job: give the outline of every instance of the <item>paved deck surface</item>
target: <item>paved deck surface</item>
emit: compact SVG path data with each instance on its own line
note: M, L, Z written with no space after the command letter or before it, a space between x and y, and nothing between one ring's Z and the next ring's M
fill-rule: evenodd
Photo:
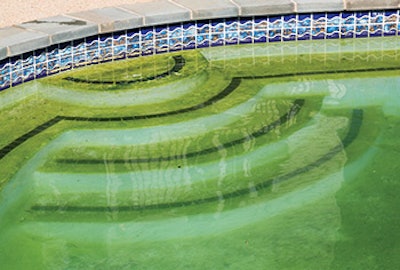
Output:
M33 20L40 18L44 18L58 15L60 14L71 13L98 8L127 4L131 4L137 2L142 2L145 0L67 0L69 1L61 0L2 0L0 4L0 27L10 26L11 25Z

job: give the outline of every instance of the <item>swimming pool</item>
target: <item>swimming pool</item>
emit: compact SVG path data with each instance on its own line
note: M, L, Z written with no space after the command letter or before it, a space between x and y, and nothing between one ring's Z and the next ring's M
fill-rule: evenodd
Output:
M397 177L399 150L399 46L397 37L387 38L305 41L282 44L253 44L182 51L90 66L20 85L4 92L9 105L2 107L1 154L2 178L0 212L0 261L11 269L183 269L354 269L397 269L399 184ZM18 94L23 93L26 98L19 100Z

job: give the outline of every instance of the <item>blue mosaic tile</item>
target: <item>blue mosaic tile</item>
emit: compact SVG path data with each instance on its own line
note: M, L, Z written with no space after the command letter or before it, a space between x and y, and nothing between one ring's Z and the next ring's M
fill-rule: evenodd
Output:
M253 22L251 19L247 18L242 18L239 22L239 43L252 43L253 41Z
M282 37L284 41L296 40L297 32L297 17L294 15L288 15L284 16L284 19L282 31Z
M219 46L224 45L225 39L225 25L224 21L220 20L216 20L211 22L211 46Z
M397 34L397 25L394 23L388 23L383 25L383 34L386 36L393 36Z
M57 73L60 71L60 56L59 49L58 45L54 45L48 48L47 49L47 58L48 74L52 74Z
M38 50L34 52L35 70L35 78L40 78L46 76L47 76L47 54L45 49L41 50Z
M336 27L340 26L341 21L341 17L340 14L327 14L327 25L330 26L338 26Z
M358 22L361 19L365 20L364 19L368 20L366 22L367 24L369 19L370 13L369 11L357 11L359 12L355 12L354 15L354 16Z
M168 25L169 37L181 37L183 32L183 28L182 24L178 23L180 24L172 24Z
M327 16L327 14L325 13L313 13L312 16L311 16L314 21L325 22L326 22Z
M384 18L385 14L384 12L370 12L370 24L382 24L384 22Z
M367 25L369 24L370 16L369 18L369 13L361 12L360 13L356 13L356 20L355 20L357 25Z
M128 31L127 34L127 41L128 45L131 44L135 44L140 43L140 32L138 31Z
M205 20L203 21L198 21L196 25L197 27L197 35L205 35L210 33L210 22L209 20Z
M383 24L370 24L369 27L369 36L374 37L379 37L383 35Z
M180 39L169 39L168 42L169 51L178 51L183 49L183 41Z
M198 21L196 25L197 26L196 35L196 47L198 48L209 47L211 42L210 30L211 28L210 22L209 20L205 20L203 21Z
M183 49L192 49L196 47L196 28L194 25L190 24L183 24Z
M127 31L127 57L136 57L140 55L140 47L141 41L140 34L139 30L134 30L132 31Z
M396 35L397 33L397 26L399 18L399 15L397 10L392 10L390 11L386 11L385 13L385 17L384 21L383 30L385 36L389 36Z
M245 32L247 31L241 31L239 35L239 42L240 44L251 43L253 42L253 38L252 33L249 33L252 31Z
M155 30L155 49L156 53L168 52L169 51L168 34L169 36L168 28L166 27L156 27Z
M189 24L183 24L183 49L194 49L196 46L196 26L188 23Z
M167 39L168 37L168 28L164 27L157 27L154 29L155 33L155 39Z
M209 35L204 35L204 34L202 35L197 35L196 40L197 49L198 48L202 48L211 46L210 45L210 40Z
M81 54L85 52L86 48L86 44L84 39L80 39L82 40L77 40L73 41L73 53L74 55L79 54Z
M369 12L356 12L355 15L355 36L358 37L368 37L369 31Z
M210 21L211 25L213 26L221 24L225 25L225 19L213 19L211 20Z
M227 19L225 22L226 26L225 27L225 31L228 32L237 32L239 29L239 21L236 19Z
M369 33L369 26L367 25L356 25L355 30L355 35L357 38L362 37L368 37Z
M79 54L74 54L73 57L73 67L77 67L84 66L87 64L86 55L86 53L81 53Z
M169 50L172 51L182 50L183 46L183 31L182 24L174 24L168 26L169 35L168 44Z
M59 45L60 61L60 69L63 70L67 70L72 68L72 47L73 47L71 42L67 42Z
M298 25L302 27L311 27L311 21L312 19L310 14L299 14L297 18L298 22Z
M155 32L153 27L150 27L146 28L142 28L140 32L141 34L141 55L149 55L154 54L155 50L155 42L154 38Z
M210 25L211 33L224 33L225 29L225 23L220 21L212 21Z
M283 21L286 22L295 22L297 19L297 15L295 14L287 14L289 15L284 15L283 17Z
M5 60L0 61L0 91L5 89L9 88L11 84L10 79L10 68L9 59L5 59Z
M311 39L311 15L307 15L301 14L297 17L297 32L296 37L297 35L297 40L307 40Z
M125 32L121 32L117 33L114 33L113 36L113 59L123 59L127 57L127 36Z
M254 42L265 42L267 41L268 29L268 20L265 18L256 18L254 24Z
M328 12L327 16L326 27L326 37L327 39L338 38L340 37L340 26L341 18L339 13L335 13L329 14Z
M239 40L239 22L237 18L233 19L226 19L225 22L225 44L227 45L234 44L238 44Z
M341 33L340 38L351 38L355 37L355 26L356 18L353 12L344 12L342 13L341 26Z
M341 30L341 36L339 37L344 38L353 38L355 33L355 26L353 25L342 25Z
M326 14L324 13L317 13L312 15L312 26L311 33L312 39L324 39L327 31L326 29L327 25L327 21Z
M58 59L59 57L59 50L58 45L53 45L49 47L48 47L46 51L47 51L47 59L50 60Z
M86 45L86 56L87 64L96 64L98 63L100 59L99 50L99 37L97 36L93 36L85 39Z
M339 12L331 12L326 14L327 20L335 18L341 18L341 13Z
M328 39L336 39L340 37L340 34L339 27L327 27L327 30L325 38Z
M35 69L34 71L34 66L31 66L24 69L23 81L26 82L30 81L35 79L34 75Z
M393 16L394 16L395 19L398 16L399 12L398 10L386 10L385 12L384 10L385 18L385 22L388 22L386 21L391 20L390 17Z
M72 52L72 61L73 59L72 65L73 67L77 67L84 66L87 64L86 53L86 44L84 39L79 40L73 41Z
M23 81L26 82L33 80L35 78L35 74L34 56L32 52L24 54L23 54L22 58L23 70Z
M17 57L13 57L10 59L11 67L11 85L14 86L18 85L22 83L23 83L23 75L24 77L23 70L23 62L21 56L15 56Z
M107 35L101 35L99 39L99 60L100 62L104 62L111 61L113 58L113 37L111 37ZM75 59L75 53L73 62L74 62L74 67L77 59ZM80 55L76 56L79 57L79 56Z
M351 12L343 12L342 15L342 19L341 21L342 25L354 25L355 23L355 14Z
M241 19L239 23L239 27L240 31L252 31L253 29L253 22L251 20L245 19Z
M197 28L196 24L192 23L184 23L183 25L182 23L182 27L184 30L191 31L189 32L193 35L195 35L196 31L196 26Z
M225 41L224 34L221 34L217 35L212 35L211 38L211 46L221 46L225 44Z
M269 26L268 41L271 42L277 42L282 40L282 29L283 25L282 16L274 16L269 18Z
M85 39L86 45L86 49L89 50L98 50L99 44L99 36L97 35L95 36L88 37Z
M195 49L196 47L195 41L193 42L189 42L185 43L185 41L183 45L183 50L188 50Z
M168 52L169 50L169 46L168 39L156 39L155 44L155 49L157 53L164 52Z

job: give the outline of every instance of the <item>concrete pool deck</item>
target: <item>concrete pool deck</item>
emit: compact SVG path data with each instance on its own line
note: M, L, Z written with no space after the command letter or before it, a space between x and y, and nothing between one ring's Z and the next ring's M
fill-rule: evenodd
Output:
M74 13L89 10L122 5L139 3L140 2L149 2L149 0L98 0L94 1L82 0L71 0L67 1L59 0L47 0L43 1L27 0L3 0L0 5L0 27L4 27L29 21L41 18L51 17L56 15ZM273 1L269 0L265 1L258 0L254 1L242 0L235 0L234 2L242 6L242 10L249 13L260 12L265 10L259 6L278 6L282 8L282 12L292 11L296 2L297 12L313 12L319 9L333 9L338 8L342 10L346 9L351 10L380 9L395 9L399 7L400 1L396 0L382 0L378 1L370 0L327 0L323 1L311 0L297 0ZM199 3L204 3L204 1L197 1ZM195 3L196 1L185 1Z

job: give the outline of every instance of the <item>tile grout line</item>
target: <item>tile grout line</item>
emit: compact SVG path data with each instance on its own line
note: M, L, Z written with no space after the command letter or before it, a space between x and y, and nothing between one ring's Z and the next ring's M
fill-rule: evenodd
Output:
M42 32L42 31L29 28L26 28L21 25L23 24L18 24L20 25L14 25L10 26L24 31L26 31L32 33L42 34L46 36L48 43L47 47L52 45L52 35L48 34L49 33ZM10 46L6 46L6 47L8 54L12 54L12 52ZM13 56L9 56L12 57L17 56L19 55L15 55ZM23 54L25 53L21 53L21 55Z
M141 23L142 25L138 27L141 27L145 25L145 16L136 12L127 9L122 6L116 6L115 8L119 9L126 12L137 16L141 18Z
M242 6L241 8L240 4L237 3L233 0L229 0L230 2L238 8L238 16L242 16Z
M298 3L293 0L290 1L293 3L294 7L294 13L298 13Z
M61 15L71 19L81 21L83 21L87 23L93 23L97 25L97 35L101 33L101 23L96 23L96 22L85 19L80 18L76 17L72 14L63 14Z
M183 5L178 3L173 0L168 0L168 2L170 2L172 4L177 5L175 6L183 8L189 11L190 15L190 19L193 20L194 20L193 14L193 10Z

